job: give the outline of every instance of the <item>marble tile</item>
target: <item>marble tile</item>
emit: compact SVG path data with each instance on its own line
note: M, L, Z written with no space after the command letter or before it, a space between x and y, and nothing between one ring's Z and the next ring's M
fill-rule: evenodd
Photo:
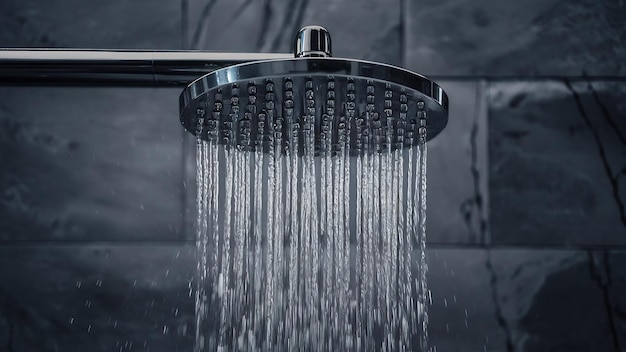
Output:
M487 118L483 82L438 81L449 97L450 103L448 124L442 133L428 143L427 200L427 222L428 240L432 243L481 243L485 241L489 205L487 161Z
M0 278L0 345L8 351L188 351L192 348L194 335L194 298L189 296L189 283L193 275L193 247L166 247L132 246L124 247L66 246L62 247L0 248Z
M131 1L97 1L63 0L51 2L32 0L5 0L0 5L0 22L4 24L0 37L0 47L55 47L153 49L180 49L182 44L181 27L181 5L179 1L164 1L156 2L147 0Z
M194 248L189 246L49 246L0 248L0 292L0 346L10 346L17 351L38 351L46 347L58 350L90 350L97 351L120 350L158 351L189 350L193 346L194 303L189 284L195 269ZM608 255L609 271L604 270L596 255L578 251L502 249L440 249L428 249L428 281L432 299L429 309L429 344L438 351L599 351L612 350L611 330L606 308L602 281L607 282L618 333L622 333L624 325L622 296L624 282L620 269L624 257L621 252Z
M626 91L626 85L618 82L575 82L568 85L558 81L529 81L492 83L489 89L490 130L489 135L491 218L493 243L555 245L623 245L626 241L626 178L623 171L626 166L626 143L624 139L626 106L623 102Z
M293 52L293 40L298 30L305 25L321 25L329 29L333 42L333 56L380 61L393 64L401 64L402 57L401 36L401 9L399 0L373 1L369 0L358 3L334 0L311 1L299 0L295 1L279 0L252 1L242 0L223 2L207 0L189 0L189 15L188 40L191 48L222 51L267 52Z
M183 229L184 238L190 241L195 241L197 234L197 223L198 215L197 192L198 192L196 159L197 153L197 141L196 137L185 131L183 138L183 143L182 143L184 163L183 170L183 183L184 189L183 208L183 220L184 224Z
M501 326L506 327L509 351L608 351L612 349L609 317L605 308L602 289L595 281L591 270L589 254L581 251L534 250L510 249L510 250L492 250L491 261L494 275L492 285L496 289L495 296L500 307Z
M0 248L0 267L13 266L15 270L0 270L0 327L0 346L10 346L17 351L36 351L46 347L59 350L126 351L157 351L190 350L193 343L194 330L194 300L189 295L189 282L194 274L194 247L178 246L61 246L45 247ZM429 253L429 280L434 302L430 308L430 342L440 351L483 351L486 345L489 351L499 351L502 344L502 333L498 331L494 317L491 297L483 292L488 289L488 277L484 269L484 253L480 251L450 250L436 250Z
M596 281L599 285L605 289L607 294L604 301L606 306L612 310L612 324L611 328L613 345L619 349L623 350L626 346L626 271L623 269L626 268L626 251L622 250L615 250L602 253L596 253L595 262L598 275Z
M498 325L490 284L490 277L485 265L486 255L484 250L462 249L430 249L427 256L428 264L428 285L432 295L432 303L428 311L429 322L428 326L430 346L436 351L466 352L491 351L505 351L505 334Z
M176 240L181 238L182 188L181 129L178 119L177 105L178 89L23 88L3 87L1 91L0 114L0 148L3 166L0 170L0 240L84 240Z
M626 55L625 28L622 21L626 13L626 7L621 1L605 0L575 0L571 1L535 0L521 2L489 0L480 2L468 0L408 0L404 11L406 24L406 62L409 68L426 75L520 76L553 75L580 76L583 72L592 75L625 75L626 65L623 59Z
M431 345L441 351L606 351L613 350L615 335L619 340L624 327L621 295L623 283L618 265L622 264L622 256L611 253L609 272L612 278L608 290L610 294L612 309L607 310L604 282L606 275L606 270L596 268L596 255L582 251L509 249L430 249L428 257L429 272L428 277L429 287L432 291L432 304L429 310L429 333ZM615 321L616 334L612 333L610 314Z

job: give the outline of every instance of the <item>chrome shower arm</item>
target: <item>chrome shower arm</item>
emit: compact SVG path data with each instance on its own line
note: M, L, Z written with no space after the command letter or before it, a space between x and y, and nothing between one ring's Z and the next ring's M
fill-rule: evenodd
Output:
M104 86L119 87L123 86L140 87L170 87L185 86L199 77L215 70L228 66L252 61L294 58L294 53L234 53L199 51L114 50L50 49L15 48L7 49L1 48L0 53L0 86Z

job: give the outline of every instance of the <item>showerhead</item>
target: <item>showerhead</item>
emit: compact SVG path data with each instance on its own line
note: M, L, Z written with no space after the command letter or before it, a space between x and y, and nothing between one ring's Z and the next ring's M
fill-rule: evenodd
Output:
M420 129L426 128L426 139L430 140L442 131L447 124L448 112L448 97L437 84L418 74L395 66L365 61L330 57L330 37L324 27L310 26L299 31L295 43L295 58L289 59L258 61L236 65L214 71L197 79L188 85L180 96L180 119L186 129L201 139L212 141L217 144L231 145L243 150L279 148L281 152L296 150L302 154L305 139L313 138L316 153L330 151L334 152L346 145L352 155L368 151L381 151L402 148L419 143Z

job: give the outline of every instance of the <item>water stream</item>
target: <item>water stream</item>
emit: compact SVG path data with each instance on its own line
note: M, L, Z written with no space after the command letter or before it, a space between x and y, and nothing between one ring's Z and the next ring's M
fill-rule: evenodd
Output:
M198 214L198 274L194 283L196 295L196 351L427 351L427 310L429 295L426 283L425 234L426 178L426 127L413 126L414 135L406 131L376 130L378 117L372 108L360 121L355 135L338 119L339 126L332 126L335 121L332 115L323 114L320 127L315 127L314 110L297 120L287 111L283 119L262 112L258 114L256 135L250 133L252 125L238 112L230 114L232 130L228 143L217 143L217 133L208 132L209 140L197 140ZM420 138L421 143L405 148L392 148L391 139L405 135L409 138ZM291 136L284 136L268 128L288 123ZM357 146L364 146L359 153L350 153L350 136L357 136ZM254 138L269 138L270 148L257 148ZM285 150L283 137L291 139L290 147ZM348 109L345 116L355 118Z

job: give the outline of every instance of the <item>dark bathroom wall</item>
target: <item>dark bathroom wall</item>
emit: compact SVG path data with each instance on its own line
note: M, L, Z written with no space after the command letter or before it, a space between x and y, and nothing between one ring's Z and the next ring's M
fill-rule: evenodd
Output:
M292 36L303 24L322 24L332 33L335 56L369 59L399 65L433 77L447 92L451 100L449 126L429 146L428 176L429 282L434 300L430 309L430 341L437 351L626 351L626 25L626 3L617 0L525 1L418 0L317 1L297 0L55 1L7 0L0 2L0 47L142 48L290 52ZM46 88L0 87L0 351L190 351L194 334L193 302L189 285L194 273L193 194L194 182L193 141L184 134L177 121L178 89Z

